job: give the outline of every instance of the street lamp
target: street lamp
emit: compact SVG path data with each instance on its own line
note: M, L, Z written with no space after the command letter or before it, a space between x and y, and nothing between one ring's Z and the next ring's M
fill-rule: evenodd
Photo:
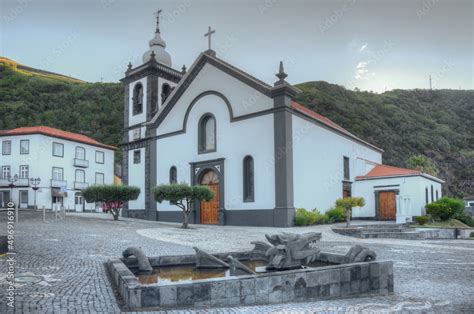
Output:
M18 181L18 175L13 176L9 175L8 174L7 180L11 183L9 184L10 190L10 201L13 201L13 189L15 186L15 182Z
M33 187L32 188L34 191L34 205L36 211L37 209L37 204L36 197L36 193L39 188L38 185L40 184L41 180L39 177L37 178L31 178L29 179L30 183Z

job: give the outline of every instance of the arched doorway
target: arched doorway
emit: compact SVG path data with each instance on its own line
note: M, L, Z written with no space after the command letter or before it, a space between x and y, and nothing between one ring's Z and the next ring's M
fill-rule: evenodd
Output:
M215 196L211 201L207 202L201 202L200 207L200 216L202 224L219 224L219 209L220 191L219 176L215 171L211 170L206 170L202 175L199 184L208 186L212 190L215 192Z

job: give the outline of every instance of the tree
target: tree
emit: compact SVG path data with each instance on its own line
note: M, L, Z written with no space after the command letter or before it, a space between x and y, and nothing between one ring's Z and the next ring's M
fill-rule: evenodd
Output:
M439 172L439 170L435 163L429 158L427 156L421 155L414 155L412 156L406 160L406 166L410 169L418 170L424 173L426 173L433 176L437 176Z
M209 187L196 185L197 186L190 186L184 183L180 184L160 185L153 188L154 197L157 202L161 203L166 200L180 208L183 212L183 221L182 228L187 230L188 226L189 216L192 211L196 201L209 201L213 199L215 194Z
M345 209L346 211L346 222L347 222L346 226L349 227L350 225L350 220L352 216L352 208L355 207L360 207L365 206L365 201L363 197L349 197L345 198L340 198L336 200L336 207L340 207Z
M137 199L140 193L140 188L132 186L118 185L94 185L82 190L81 194L88 203L97 202L102 202L104 212L110 212L113 216L114 220L119 220L120 212L123 206L123 202Z

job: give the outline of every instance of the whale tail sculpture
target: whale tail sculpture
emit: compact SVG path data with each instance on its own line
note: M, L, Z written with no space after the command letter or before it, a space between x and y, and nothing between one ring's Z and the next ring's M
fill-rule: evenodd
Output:
M138 247L130 247L125 250L124 250L122 254L124 258L128 258L131 256L135 256L137 260L138 264L138 268L140 272L151 272L153 269L148 259L142 249Z

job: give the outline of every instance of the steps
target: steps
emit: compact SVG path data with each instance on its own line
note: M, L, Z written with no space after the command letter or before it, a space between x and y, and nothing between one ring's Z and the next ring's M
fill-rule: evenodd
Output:
M405 225L393 224L374 224L372 225L359 225L348 227L341 227L333 228L332 230L337 233L340 234L360 238L384 238L403 239L414 240L421 239L425 239L422 233L411 228L406 227Z

